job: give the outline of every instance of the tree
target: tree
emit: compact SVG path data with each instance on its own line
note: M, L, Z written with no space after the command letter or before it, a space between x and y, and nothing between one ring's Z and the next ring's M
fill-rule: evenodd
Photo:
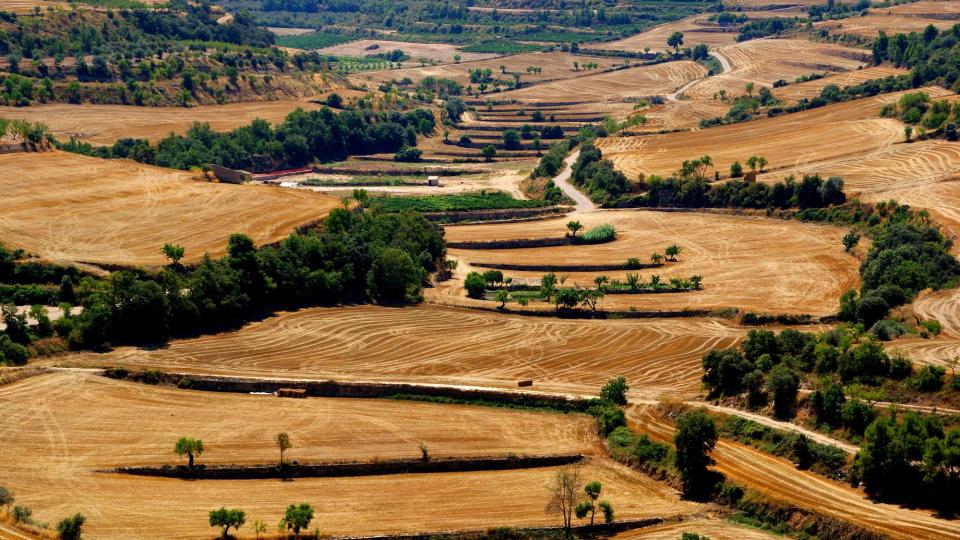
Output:
M410 146L403 146L394 154L394 161L399 162L417 162L421 161L422 152L420 149Z
M571 236L576 237L577 232L583 229L583 225L579 221L573 220L568 222L566 226L571 232Z
M495 156L497 155L496 148L494 145L491 144L484 147L481 152L483 157L487 162L492 161Z
M792 411L793 406L796 400L799 387L799 378L796 372L784 364L781 363L773 367L768 377L767 386L769 392L773 395L774 409L774 414L779 418L788 418Z
M668 38L667 45L674 48L675 54L679 54L679 47L684 44L683 39L684 36L682 32L673 32Z
M851 230L847 233L845 235L842 240L842 244L847 252L851 251L859 242L860 238L859 234Z
M609 501L604 500L599 502L598 506L599 506L603 514L605 523L612 523L615 518L614 513L614 509Z
M651 255L650 259L653 264L657 265L662 264L662 263L664 259L663 255L662 255L658 253L655 253Z
M290 436L285 432L281 432L276 434L274 440L280 452L280 466L282 467L284 463L283 457L285 451L292 448L292 442Z
M343 105L343 99L338 93L334 92L329 95L326 100L326 105L331 108L340 109Z
M600 398L613 403L622 406L627 404L626 392L630 389L624 376L620 376L611 379L600 389Z
M302 529L307 528L314 515L314 508L309 504L304 502L299 505L292 504L288 506L282 520L288 530L293 530L296 538L299 538L299 533Z
M486 281L483 276L483 275L477 272L470 272L466 277L464 283L464 287L467 291L467 295L471 298L478 299L482 299L486 289Z
M542 155L542 144L541 139L537 137L538 138L534 138L532 143L533 147L536 151L538 157Z
M170 260L173 266L178 266L180 261L184 257L185 249L182 245L177 244L165 243L161 249L162 254Z
M551 273L544 275L541 279L540 294L543 299L549 303L551 299L556 292L557 277L555 273Z
M227 539L229 530L232 526L237 531L246 521L246 517L245 512L239 509L229 509L223 507L209 512L209 523L211 527L222 527L222 537Z
M742 166L739 161L734 161L730 168L730 172L731 178L739 178L743 176L743 170Z
M677 256L681 253L682 249L679 245L674 244L669 246L665 249L665 253L669 261L676 262L677 260Z
M508 129L503 134L503 140L504 148L508 150L516 150L521 148L521 139L520 135L516 130Z
M569 468L562 468L556 472L553 483L550 488L551 498L544 510L548 513L559 513L562 518L564 531L569 536L571 531L572 519L576 507L580 497L580 479L578 470Z
M73 516L65 518L59 522L57 526L58 534L60 540L80 540L82 532L82 527L85 522L85 517L78 513Z
M375 251L372 258L370 269L367 275L367 284L370 296L380 303L401 303L417 299L420 295L422 284L427 275L426 270L414 262L408 253L398 248L386 247Z
M904 129L904 139L906 143L910 143L912 139L913 130L912 126L907 125Z
M175 453L181 457L184 455L188 455L188 466L191 470L194 466L194 462L195 456L203 455L204 447L203 442L199 439L185 437L181 437L175 445L174 453Z
M677 419L677 426L674 439L676 449L675 464L680 474L683 485L684 493L689 496L701 495L706 487L705 483L708 478L707 466L713 463L709 455L716 444L718 435L716 426L712 418L708 416L703 408L682 413Z
M12 492L5 487L0 485L0 507L8 507L15 502L15 498Z
M745 85L745 88L748 94L748 96L752 97L752 93L755 86L754 82L750 82Z
M256 535L256 539L259 540L261 534L265 534L267 531L267 526L265 522L261 519L257 519L252 523L252 527L254 530Z
M590 515L590 525L594 525L595 514L597 506L597 501L602 489L600 481L592 481L584 486L584 492L586 495L586 499L577 504L575 511L576 515L579 519L583 519L589 512Z
M500 306L498 306L498 309L505 309L505 305L508 300L510 296L509 292L505 289L499 289L495 294L495 301L500 303Z

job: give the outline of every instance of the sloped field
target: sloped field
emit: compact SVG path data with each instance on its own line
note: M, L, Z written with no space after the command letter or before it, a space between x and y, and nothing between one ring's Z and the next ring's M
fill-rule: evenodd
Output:
M158 265L166 262L159 249L166 242L182 244L186 250L185 262L197 261L208 251L213 257L225 254L227 238L233 233L246 233L260 245L285 238L296 227L318 220L339 203L335 198L303 190L291 190L261 186L210 183L191 180L189 173L147 166L124 160L102 160L70 153L50 152L46 153L20 153L0 155L0 167L7 173L0 176L0 192L4 193L4 208L0 218L0 242L10 247L19 247L52 261L126 265Z

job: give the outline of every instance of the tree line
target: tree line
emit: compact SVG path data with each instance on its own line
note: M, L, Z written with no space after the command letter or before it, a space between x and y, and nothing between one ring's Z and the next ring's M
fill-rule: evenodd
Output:
M184 135L171 135L152 145L145 139L120 139L111 146L96 147L74 140L61 144L60 149L103 158L129 158L143 163L180 169L204 166L211 163L231 168L260 172L303 166L315 161L337 161L352 155L399 151L403 146L416 147L418 134L428 135L434 131L436 123L433 113L426 109L417 109L406 113L363 110L347 110L336 113L326 107L315 111L294 110L275 128L262 119L256 119L249 125L224 133L213 131L207 123L194 123Z
M227 256L221 259L204 258L194 267L186 268L174 257L171 264L154 275L141 270L120 270L103 279L84 278L79 286L84 290L83 311L79 315L63 317L52 324L51 333L60 337L72 349L97 348L111 344L159 342L168 338L230 328L274 310L352 302L403 303L420 301L423 284L445 257L446 249L441 229L416 213L355 212L337 208L325 218L319 227L304 234L294 233L274 246L257 247L249 237L237 234L229 238ZM30 344L30 335L10 335L10 329L0 334L0 342L8 338L21 346ZM169 252L182 257L182 251L174 249Z

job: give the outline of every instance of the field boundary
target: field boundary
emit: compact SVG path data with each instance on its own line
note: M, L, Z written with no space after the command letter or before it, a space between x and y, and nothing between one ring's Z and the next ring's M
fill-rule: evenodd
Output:
M628 265L624 263L608 264L578 265L565 265L561 264L555 265L527 264L472 262L468 263L472 266L501 270L524 271L565 272L585 272L646 269L659 268L665 266L661 263L644 263L637 265Z
M395 534L335 537L339 540L416 540L455 539L459 540L477 538L489 538L491 529L482 529L450 530L444 531ZM609 534L622 532L660 525L667 522L681 521L685 516L680 516L667 519L660 517L646 518L616 521L611 523L603 523L576 525L570 528L575 533L579 533L584 535ZM512 533L519 533L519 537L536 537L545 533L562 532L563 528L559 526L543 526L541 527L527 527L509 528Z
M510 470L561 466L580 462L584 457L581 453L571 454L541 455L517 455L482 457L458 457L419 459L410 458L361 462L339 462L304 464L300 463L277 465L223 465L197 466L192 469L185 466L141 466L119 467L110 472L130 475L202 480L284 479L299 478L372 476L402 474L439 473Z

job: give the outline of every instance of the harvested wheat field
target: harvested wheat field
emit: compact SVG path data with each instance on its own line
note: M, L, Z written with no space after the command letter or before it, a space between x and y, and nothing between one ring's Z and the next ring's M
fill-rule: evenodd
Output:
M258 117L274 124L282 122L289 113L298 108L309 110L319 109L320 105L304 101L281 100L275 101L249 102L199 106L190 108L84 104L80 105L62 104L47 104L28 107L0 107L0 116L8 119L19 118L46 124L57 138L64 141L73 138L96 145L108 145L121 138L145 138L154 142L173 133L184 134L194 122L208 123L216 131L227 131L248 124Z
M588 48L637 52L653 52L668 51L672 53L672 48L667 45L668 36L677 31L684 33L684 47L692 47L699 44L705 44L711 47L734 44L738 33L738 26L732 25L725 27L707 22L705 15L695 15L674 22L657 25L647 30L620 40L597 44L589 44Z
M493 77L508 80L512 79L514 73L520 74L520 82L529 84L561 79L566 79L597 73L583 69L574 70L574 61L580 64L597 63L600 71L623 63L622 59L594 57L557 52L546 53L525 53L484 60L419 67L412 67L351 75L349 79L357 84L374 83L370 88L374 88L380 83L391 80L400 80L408 76L415 83L427 77L446 78L466 86L471 85L469 71L476 69L490 69L493 73ZM538 67L543 69L541 73L528 73L527 67ZM506 73L502 73L501 66L506 67Z
M288 456L301 460L417 456L420 440L434 453L500 453L509 448L519 452L574 450L596 455L580 467L583 478L600 480L609 499L623 519L693 513L700 505L680 501L674 490L607 460L593 449L598 445L587 417L381 400L286 400L265 396L193 392L114 381L86 373L64 372L38 376L0 388L0 408L6 421L0 429L5 443L0 449L5 485L15 490L18 502L33 507L35 519L52 522L78 511L88 517L84 532L95 538L194 538L215 536L207 521L207 512L222 505L245 509L249 518L276 524L287 504L308 501L318 510L310 527L324 534L371 534L555 523L556 517L543 513L554 468L465 473L409 474L347 478L318 478L293 480L195 481L125 476L97 471L131 463L177 463L171 447L179 436L201 437L207 447L199 462L271 461L278 458L270 435L281 428L290 432L294 445Z
M922 32L927 26L932 25L940 30L949 29L960 20L960 0L925 0L897 6L870 8L865 15L846 18L834 21L826 21L815 23L816 29L827 29L830 33L852 35L872 39L881 31L891 34L899 33Z
M686 91L685 95L695 99L714 99L719 90L725 90L728 96L746 95L745 85L751 82L759 86L771 86L778 80L794 81L797 77L814 73L850 71L864 66L870 58L866 51L829 43L821 43L798 39L757 39L722 47L715 52L728 62L732 69L704 80Z
M868 499L862 491L797 468L792 462L722 438L710 455L716 462L715 468L733 481L755 489L772 498L873 530L892 538L903 539L932 538L960 538L960 523L956 520L937 519L929 511L913 510L885 503L876 503ZM633 406L628 413L629 423L658 440L672 440L674 426L652 407Z
M192 180L189 173L148 166L124 160L103 160L70 153L52 152L48 153L19 153L0 155L0 169L17 172L0 177L0 192L4 192L4 210L0 217L0 244L21 248L50 261L119 265L158 265L166 262L159 249L166 242L182 244L186 250L185 262L198 261L205 252L217 257L225 253L227 239L231 233L246 233L259 245L283 239L296 227L318 220L340 203L335 198L303 190L289 190L262 186L218 184Z
M654 398L664 395L690 397L699 395L702 355L711 349L733 346L747 332L725 320L697 318L684 319L568 321L549 318L519 317L429 305L398 309L369 306L307 309L278 315L233 332L171 342L167 348L152 350L123 347L106 354L83 353L50 361L74 365L152 367L170 371L248 376L407 382L516 388L518 379L535 379L534 389L592 395L612 376L621 374L629 378L632 398ZM451 345L450 336L456 336L456 345Z
M513 99L526 103L583 101L588 102L616 101L621 102L628 98L638 98L656 94L665 94L673 92L687 83L702 78L708 72L703 66L691 61L679 61L626 69L551 82L498 94L498 99L506 100Z
M734 160L744 163L750 155L765 156L769 162L767 179L779 180L792 169L806 169L823 174L832 174L827 170L817 169L820 163L842 159L860 159L866 154L903 141L903 126L898 120L878 117L883 104L896 102L902 93L894 93L836 104L792 114L711 128L689 133L674 133L650 136L600 139L599 144L605 157L610 159L632 179L641 174L667 175L679 169L682 162L705 154L710 155L717 170L724 176ZM934 98L946 95L946 90L927 87L926 92Z
M960 356L960 289L955 288L936 291L927 290L921 293L911 305L912 313L924 320L935 319L942 324L942 333L938 338L926 339L910 337L892 342L887 345L888 349L905 354L914 361L951 368L952 361Z
M49 7L61 9L69 9L70 4L66 1L36 0L2 0L0 3L0 10L15 13L19 15L33 14L35 6L44 11Z
M428 62L452 62L458 53L463 61L481 60L498 56L494 54L461 52L456 45L436 43L420 43L362 39L316 50L322 54L328 55L362 57L371 54L388 53L394 50L402 50L411 57L405 64L412 65L420 64L422 59Z
M679 262L637 272L646 282L652 274L660 275L665 282L671 277L703 276L703 290L684 293L660 294L610 294L599 303L603 309L625 310L632 306L641 311L735 308L756 312L824 315L836 312L840 295L858 283L858 261L844 252L840 240L846 231L842 228L752 217L701 213L670 213L630 210L594 212L578 217L586 230L602 224L612 224L617 230L618 240L606 244L493 250L450 249L451 254L460 260L462 265L483 267L481 263L534 265L557 264L622 264L632 256L648 263L650 254L662 251L669 244L679 244L683 249ZM446 228L448 241L459 241L563 236L567 219L528 223L469 225ZM560 272L568 275L567 285L592 286L594 275L602 274L623 280L626 270L604 272ZM505 275L538 279L545 271L505 271Z
M798 83L788 80L789 85L779 88L772 89L774 96L783 101L789 102L798 101L803 98L810 99L820 95L824 87L828 85L835 85L841 88L859 84L870 80L906 74L908 70L884 64L879 66L871 66L860 69L829 75L819 79Z

